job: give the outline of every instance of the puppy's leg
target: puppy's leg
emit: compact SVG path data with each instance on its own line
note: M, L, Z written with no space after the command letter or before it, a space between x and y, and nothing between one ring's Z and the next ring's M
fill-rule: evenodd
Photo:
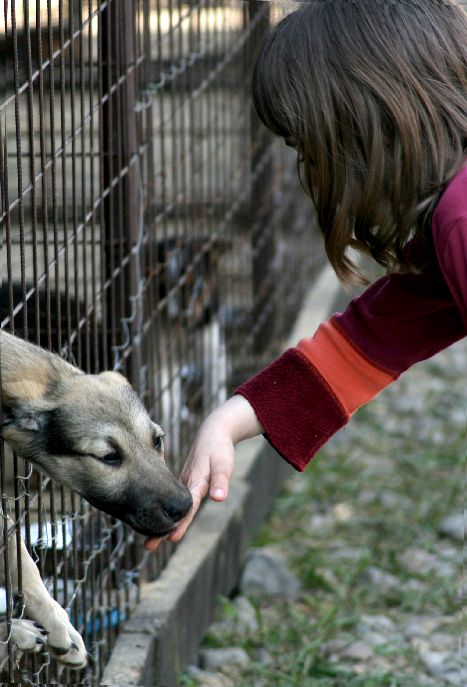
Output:
M18 662L24 652L38 652L45 646L47 638L47 632L40 624L30 620L24 619L12 618L9 630L7 621L2 618L0 622L0 669L2 669L8 656L8 642L12 646L14 659ZM5 572L4 565L0 565L0 585L5 586ZM9 556L16 554L16 550L11 541L10 536L9 547ZM7 517L4 521L4 527L11 526L11 522ZM2 552L2 547L0 547L0 555Z
M47 646L58 660L70 667L83 668L87 663L87 654L84 643L80 635L71 624L66 612L49 594L40 576L38 569L21 539L21 561L23 581L23 592L26 614L47 632ZM16 546L13 537L9 542L9 549L10 567L13 585L17 579L17 567Z

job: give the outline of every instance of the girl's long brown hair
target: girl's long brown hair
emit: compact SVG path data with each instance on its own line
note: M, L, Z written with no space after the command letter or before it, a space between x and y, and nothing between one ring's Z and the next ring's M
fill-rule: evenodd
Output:
M349 246L368 253L387 269L413 269L403 249L412 235L429 236L430 218L444 186L463 165L467 144L467 16L461 8L442 0L322 0L304 2L301 8L285 17L268 38L257 59L253 81L253 102L263 123L277 135L294 140L303 161L301 178L314 203L329 259L339 277L346 281L359 272L347 254Z

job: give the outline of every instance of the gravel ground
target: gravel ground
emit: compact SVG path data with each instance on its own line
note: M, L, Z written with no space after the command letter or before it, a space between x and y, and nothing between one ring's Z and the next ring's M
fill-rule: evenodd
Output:
M348 426L331 440L304 474L291 477L248 556L235 598L222 601L218 622L211 627L200 651L199 662L183 675L182 684L187 687L420 687L453 685L460 687L467 685L467 659L461 648L467 637L467 629L462 617L462 574L464 531L464 494L467 436L467 339L430 360L416 366L356 415Z

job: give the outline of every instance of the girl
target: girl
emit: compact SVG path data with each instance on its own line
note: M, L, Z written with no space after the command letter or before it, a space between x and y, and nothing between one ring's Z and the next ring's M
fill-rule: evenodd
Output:
M236 391L235 395L215 411L201 425L181 477L192 493L195 507L169 539L180 541L206 493L217 502L226 499L234 462L234 446L239 441L263 433L282 457L298 470L303 470L324 442L350 419L353 413L413 364L429 357L467 335L467 22L464 10L444 0L323 0L305 3L277 26L264 45L257 61L253 81L253 102L264 125L299 151L301 181L313 201L330 263L343 281L362 277L349 256L349 248L368 254L384 267L387 274L319 328L313 337L301 341ZM159 540L147 540L146 549L155 550Z

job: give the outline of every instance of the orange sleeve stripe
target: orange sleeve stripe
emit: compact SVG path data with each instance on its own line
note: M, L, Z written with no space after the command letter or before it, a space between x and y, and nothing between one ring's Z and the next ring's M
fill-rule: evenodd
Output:
M312 338L301 339L297 347L315 367L326 381L349 415L376 396L383 389L395 380L396 376L390 374L373 365L359 353L343 335L331 320L322 324Z

